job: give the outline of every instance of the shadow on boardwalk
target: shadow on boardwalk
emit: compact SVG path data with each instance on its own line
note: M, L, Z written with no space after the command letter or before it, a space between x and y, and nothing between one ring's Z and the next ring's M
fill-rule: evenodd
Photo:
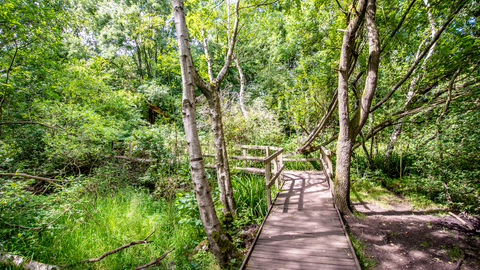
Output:
M285 180L283 191L278 196L260 234L247 265L247 269L359 269L355 255L351 249L344 229L333 203L331 194L323 172L285 171Z

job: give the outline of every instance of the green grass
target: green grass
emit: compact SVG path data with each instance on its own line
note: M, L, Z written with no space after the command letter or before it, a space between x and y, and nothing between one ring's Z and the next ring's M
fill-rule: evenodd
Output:
M352 201L365 202L375 202L381 204L387 205L392 202L409 202L414 208L427 210L434 209L438 210L439 209L445 208L444 205L438 203L421 193L417 193L412 190L410 186L411 178L405 177L402 179L390 178L383 175L367 177L359 177L353 173L352 177L351 188L351 197ZM398 194L402 194L403 198L398 196ZM381 184L383 180L384 185Z
M365 270L374 269L375 264L376 266L376 261L373 259L368 257L365 253L366 246L366 242L362 239L353 237L353 235L349 232L348 234L360 264L361 268Z
M250 222L261 223L268 210L267 206L265 186L265 180L264 176L252 174L240 173L232 174L232 186L234 190L234 196L237 203L237 216L241 217L246 223ZM275 195L275 191L272 189L272 201Z
M158 267L165 268L168 262L172 261L179 269L202 269L206 263L210 264L211 259L199 257L191 261L187 260L188 253L204 238L203 231L187 224L179 224L180 217L176 214L175 205L167 201L155 199L143 190L129 188L120 189L114 194L105 194L94 200L92 196L87 196L84 204L94 216L98 223L93 220L81 205L77 204L67 213L59 219L49 228L39 233L17 228L10 239L1 236L2 245L8 247L7 251L25 256L44 263L60 265L64 264L71 265L71 269L129 269L148 262L160 256L169 248L176 247L175 251L169 254ZM153 243L135 245L111 255L98 262L90 264L77 263L86 259L98 257L105 252L135 240L142 240L155 229L155 233L149 238Z

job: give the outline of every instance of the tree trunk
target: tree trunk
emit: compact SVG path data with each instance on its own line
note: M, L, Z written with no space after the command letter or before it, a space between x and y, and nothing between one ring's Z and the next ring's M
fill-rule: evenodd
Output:
M343 214L351 214L350 201L350 165L353 143L363 127L368 117L373 96L376 89L380 54L379 39L378 30L376 24L376 0L369 0L360 0L357 9L358 12L354 15L345 32L342 47L339 66L338 99L339 119L340 125L339 137L337 145L337 161L335 185L334 199L339 211ZM348 99L348 71L350 55L352 54L353 46L357 32L361 30L360 26L362 22L366 12L366 29L368 37L369 56L365 86L360 103L353 118L349 120Z
M351 131L349 118L348 97L348 69L350 65L349 61L353 48L355 35L359 28L365 12L366 0L361 0L358 7L358 15L354 15L344 33L343 41L340 58L338 76L338 102L339 124L340 127L336 151L337 155L335 180L334 185L334 197L335 203L339 210L343 214L351 214L350 203L350 167L352 143L351 138Z
M218 185L220 189L220 199L223 206L222 211L227 223L235 213L236 205L233 194L233 190L230 178L229 164L224 134L221 111L219 93L219 89L211 86L211 98L208 99L208 103L210 108L211 127L212 131L215 154L215 162Z
M235 65L239 73L240 81L240 87L239 98L239 102L243 117L246 118L248 117L244 102L244 95L245 81L245 77L239 61L235 54L233 55L233 59L235 63Z
M214 78L212 60L208 50L208 41L202 28L202 38L208 69L209 83L206 83L195 70L194 79L195 83L207 99L210 109L211 121L215 152L215 159L218 185L221 193L222 211L224 215L224 221L227 223L231 222L236 209L236 205L233 194L233 189L231 184L228 157L225 143L219 94L220 86L228 71L231 62L238 29L238 19L239 1L237 1L235 8L235 18L233 30L228 39L229 46L224 64L216 78Z
M181 68L183 90L182 105L182 117L184 125L189 156L192 179L202 224L211 248L216 258L220 264L228 264L231 259L239 257L236 247L232 244L222 230L217 216L215 210L211 192L206 176L197 129L195 114L195 88L194 77L196 73L191 54L183 2L182 0L172 0L175 25L179 48L179 53Z
M140 82L141 84L144 78L143 73L142 63L141 48L141 43L135 37L135 41L137 49L136 49L138 61L138 71L140 78Z
M390 159L394 149L396 141L401 133L403 125L403 117L397 123L390 137L390 140L385 153L384 160L384 166L389 166ZM411 102L415 93L415 89L416 85L420 78L420 71L412 80L410 83L406 101L403 108L406 109ZM430 9L430 5L427 0L424 1L427 7L427 11L431 29L431 35L432 39L435 37L436 31L435 23ZM435 42L430 48L426 57L421 66L420 70L425 70L428 59L432 56L437 43ZM422 48L425 42L422 42L419 47L417 51L415 60L419 58L422 51Z

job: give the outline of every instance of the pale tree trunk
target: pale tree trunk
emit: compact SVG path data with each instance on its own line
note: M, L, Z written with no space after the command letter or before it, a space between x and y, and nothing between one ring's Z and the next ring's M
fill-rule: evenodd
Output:
M207 100L210 108L211 124L215 154L215 164L217 175L217 180L220 191L220 199L223 206L222 211L226 222L229 222L235 213L236 205L233 194L233 190L230 178L230 174L228 158L224 134L219 94L219 90L214 87L210 88L211 97Z
M378 30L376 24L376 0L360 0L357 9L358 12L353 17L346 30L343 41L339 67L338 101L340 128L337 146L337 157L334 200L339 210L342 214L351 214L350 203L350 165L353 143L363 127L368 117L373 97L377 84L378 71L380 55L379 39ZM369 54L369 58L367 70L367 76L363 93L362 98L353 118L350 121L348 107L348 79L347 68L349 65L348 59L352 51L353 38L357 31L361 31L360 26L366 12L366 29L368 38Z
M203 38L204 51L206 56L209 78L210 83L206 83L199 75L196 70L194 74L194 79L195 83L207 99L210 109L212 133L214 143L215 159L215 164L217 176L217 180L220 191L220 199L223 206L222 211L226 223L231 222L236 210L236 205L231 182L228 158L224 134L219 94L221 84L228 71L233 56L238 27L238 17L239 1L237 1L235 8L235 18L232 32L230 32L230 19L228 23L228 40L229 46L224 65L218 74L214 79L212 62L208 49L208 40L204 31L202 32Z
M211 248L220 264L228 264L231 259L238 257L237 251L235 247L223 232L220 226L219 220L216 214L211 191L206 176L197 129L195 114L195 76L196 72L191 55L188 34L188 30L186 25L183 0L172 0L175 25L179 48L183 90L182 105L182 116L186 137L187 146L189 154L190 166L193 184L202 224Z
M388 143L384 158L384 162L385 166L388 166L392 154L396 143L402 131L404 118L402 118L396 123L394 130L391 135L389 143ZM415 89L416 85L420 78L421 74L420 72L415 76L413 77L411 83L410 81L409 89L407 94L406 101L403 107L405 109L408 107L412 99L415 94ZM431 29L431 38L434 39L437 31L433 18L428 0L424 0L424 2L427 7L427 11ZM435 49L437 43L435 42L430 48L421 66L420 70L425 70L427 62L432 55ZM420 45L414 58L418 60L422 51L422 48L425 42L424 40Z
M244 101L244 92L246 80L244 75L243 70L240 65L240 63L238 59L234 53L233 57L235 64L236 67L239 73L240 81L239 103L240 105L241 111L244 118L247 118L248 116L245 106Z

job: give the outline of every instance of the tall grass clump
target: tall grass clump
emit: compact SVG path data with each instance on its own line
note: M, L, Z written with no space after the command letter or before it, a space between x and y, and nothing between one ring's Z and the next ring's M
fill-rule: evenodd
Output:
M213 262L210 254L189 258L189 252L205 237L202 229L193 224L178 222L184 218L174 201L169 201L161 198L156 199L143 189L128 186L120 188L113 192L107 192L94 195L89 193L79 200L68 199L56 202L50 201L51 205L45 206L56 211L42 211L43 215L29 224L21 223L28 219L18 218L9 222L33 227L39 224L44 224L58 216L66 210L64 214L50 226L41 231L7 227L3 225L0 229L0 241L2 249L48 264L67 265L69 269L129 269L148 262L160 256L170 248L177 248L161 262L159 269L176 266L180 269L202 269ZM149 239L153 243L135 245L108 256L99 262L88 264L81 261L98 257L103 253L135 240L145 239L152 231L156 231ZM48 198L42 202L49 202Z

